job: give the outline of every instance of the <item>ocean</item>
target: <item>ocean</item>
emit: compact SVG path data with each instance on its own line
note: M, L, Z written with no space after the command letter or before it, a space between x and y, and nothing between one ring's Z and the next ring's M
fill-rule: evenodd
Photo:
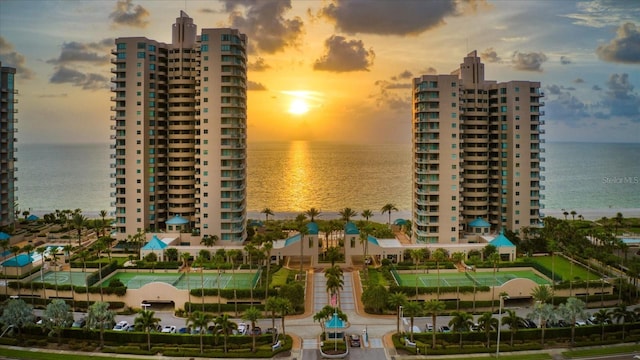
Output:
M363 145L300 141L278 142L250 143L248 149L248 209L250 217L259 217L261 209L268 207L278 214L295 214L314 207L327 214L349 206L359 212L367 208L378 214L383 204L394 203L399 210L398 215L408 216L411 202L411 144L379 144ZM575 210L579 213L591 211L640 208L640 144L600 143L566 143L553 142L545 144L545 189L544 212L557 213L560 209ZM108 144L18 144L18 202L21 209L36 214L51 212L57 209L82 209L86 216L95 216L101 210L111 211L110 149Z

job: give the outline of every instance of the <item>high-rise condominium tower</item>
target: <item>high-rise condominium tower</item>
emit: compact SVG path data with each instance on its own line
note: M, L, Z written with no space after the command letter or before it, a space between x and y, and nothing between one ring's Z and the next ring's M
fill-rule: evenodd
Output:
M420 243L457 243L472 221L480 217L490 223L493 231L504 229L517 230L522 227L539 225L543 176L541 138L544 112L540 110L543 105L539 82L521 81L497 82L484 79L484 65L474 51L467 55L460 67L449 75L424 75L413 80L412 142L413 146L412 241Z
M113 112L113 178L115 218L118 239L142 230L157 231L166 229L166 222L172 219L187 220L190 231L204 235L215 236L224 241L243 241L246 237L246 57L247 37L234 29L202 29L199 35L192 18L182 11L172 29L172 42L168 44L142 37L128 37L115 39L116 47L112 52Z
M18 119L14 117L18 110L14 107L18 100L14 96L18 93L14 85L14 80L16 69L11 67L2 67L2 63L0 63L0 226L7 226L13 224L16 219L15 209L17 198L15 193L17 189L15 185L17 181L15 164L16 160L15 153L15 143L17 140L15 136L16 129L14 125Z

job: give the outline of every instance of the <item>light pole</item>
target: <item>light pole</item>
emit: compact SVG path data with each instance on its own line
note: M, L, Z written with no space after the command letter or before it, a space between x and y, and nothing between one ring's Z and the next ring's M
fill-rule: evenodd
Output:
M404 329L403 312L403 306L401 305L399 306L398 319L398 323L399 321L402 325L402 329L401 333L404 333Z
M507 295L501 295L500 297L499 312L498 324L497 335L496 357L497 359L499 356L500 334L501 327L502 309L504 302L504 300L508 299L510 297Z

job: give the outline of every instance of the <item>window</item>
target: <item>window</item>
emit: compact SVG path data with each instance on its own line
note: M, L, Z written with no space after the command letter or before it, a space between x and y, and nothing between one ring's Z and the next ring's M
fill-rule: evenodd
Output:
M126 50L126 43L118 43L117 45L117 49L120 50Z
M137 58L142 59L144 59L146 57L146 53L144 52L137 52Z
M201 37L201 41L208 41L209 39L209 38L208 34L202 34Z
M208 46L207 44L203 44L201 47L201 52L207 52L208 50Z

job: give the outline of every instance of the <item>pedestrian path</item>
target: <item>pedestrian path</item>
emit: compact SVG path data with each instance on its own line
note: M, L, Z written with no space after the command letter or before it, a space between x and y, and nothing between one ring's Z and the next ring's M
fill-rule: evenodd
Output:
M303 339L302 346L303 349L318 349L319 345L317 338L312 338L314 339Z
M351 311L355 311L355 297L353 292L352 273L350 272L344 272L343 275L344 285L342 290L340 290L340 307L343 312Z

